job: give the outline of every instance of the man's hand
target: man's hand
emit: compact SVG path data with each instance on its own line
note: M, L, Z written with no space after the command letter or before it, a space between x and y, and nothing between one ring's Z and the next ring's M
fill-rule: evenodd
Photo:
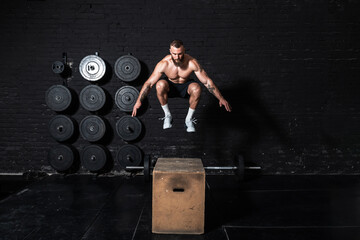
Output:
M227 111L230 112L231 112L232 109L229 103L223 98L219 100L219 105L220 107L224 106Z
M137 113L137 111L141 106L142 105L140 101L137 101L133 108L132 117L135 117Z

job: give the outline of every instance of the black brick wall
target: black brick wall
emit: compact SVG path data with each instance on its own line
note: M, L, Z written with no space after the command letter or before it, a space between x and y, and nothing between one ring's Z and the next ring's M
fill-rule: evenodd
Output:
M359 85L360 4L356 1L346 0L310 1L303 0L285 1L199 1L150 1L146 0L118 1L81 0L77 1L59 0L2 1L0 19L1 37L0 124L0 172L46 171L53 172L47 161L47 151L58 144L48 133L47 122L57 114L45 105L45 91L54 84L62 84L62 79L51 71L51 64L57 60L61 60L63 51L67 53L74 74L65 83L77 94L90 83L81 77L78 67L82 58L96 52L112 67L119 56L131 53L142 62L142 74L136 82L129 84L140 89L158 61L168 53L168 43L177 37L184 41L189 54L197 58L232 105L234 112L228 113L218 107L217 100L203 88L202 98L195 116L199 121L196 134L187 134L182 126L188 107L187 101L183 99L170 99L169 106L175 119L173 129L162 131L162 123L157 119L163 115L153 88L148 100L148 106L139 117L146 130L144 137L135 143L144 153L158 156L176 156L201 157L206 165L229 165L235 153L243 152L247 160L261 166L265 174L360 174L360 110ZM116 120L127 114L122 112L110 100L107 110L101 113L111 126L110 135L104 143L114 158L119 148L125 144L114 132ZM118 88L127 84L119 80L111 70L112 78L100 84L113 99ZM78 123L90 113L80 107L65 113L71 115ZM79 137L70 143L79 151L90 144ZM116 161L111 171L120 171Z

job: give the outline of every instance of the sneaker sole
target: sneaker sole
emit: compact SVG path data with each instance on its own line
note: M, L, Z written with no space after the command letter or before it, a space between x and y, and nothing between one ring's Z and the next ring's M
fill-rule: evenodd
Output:
M191 130L189 131L187 126L185 125L187 124L184 124L184 128L185 128L187 132L191 133L192 132L196 132L195 129L192 131Z

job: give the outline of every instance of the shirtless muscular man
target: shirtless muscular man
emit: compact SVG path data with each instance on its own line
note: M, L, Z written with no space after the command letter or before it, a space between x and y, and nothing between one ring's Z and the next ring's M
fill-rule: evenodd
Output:
M163 129L167 129L172 127L172 117L168 105L168 96L179 96L184 98L189 97L189 106L188 113L185 120L185 124L187 128L187 132L195 132L194 121L193 115L199 101L201 93L201 88L199 84L193 80L188 78L193 71L199 80L219 101L219 105L220 107L224 106L227 111L231 113L231 107L230 105L221 94L219 90L196 59L185 53L185 49L182 40L173 40L170 45L170 54L163 58L156 66L153 72L149 78L144 84L141 90L138 98L133 108L132 116L136 116L138 110L141 106L143 101L148 94L151 88L156 84L157 97L165 114L163 126ZM163 73L167 77L163 77Z

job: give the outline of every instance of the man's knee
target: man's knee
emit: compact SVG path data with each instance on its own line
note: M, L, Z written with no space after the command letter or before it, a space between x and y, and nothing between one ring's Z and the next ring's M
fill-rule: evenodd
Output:
M156 84L156 89L158 93L162 93L170 91L169 90L169 86L167 82L165 81L167 80L159 80Z
M188 88L188 93L191 97L191 95L197 96L200 96L201 92L201 88L199 84L197 83L191 83Z

